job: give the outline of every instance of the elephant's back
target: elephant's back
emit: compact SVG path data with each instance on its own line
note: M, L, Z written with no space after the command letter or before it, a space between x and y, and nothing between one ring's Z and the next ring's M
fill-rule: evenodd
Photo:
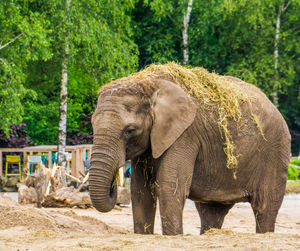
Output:
M278 110L262 92L256 87L236 78L230 77L226 77L249 97L250 102L240 102L241 117L238 121L231 119L228 120L228 128L234 147L234 154L237 159L237 166L236 170L226 168L227 159L224 149L224 139L218 127L218 115L215 111L208 112L200 107L197 117L200 125L204 125L205 131L200 135L201 148L196 162L191 189L190 198L197 201L211 201L230 202L247 201L251 193L255 190L259 183L265 183L270 178L271 182L283 184L286 177L290 152L290 135L286 123ZM236 180L234 177L234 171L236 174Z
M277 108L259 88L251 84L245 82L237 78L233 77L225 77L233 81L232 83L236 84L239 89L246 93L249 98L250 105L246 103L242 103L242 113L243 115L251 118L255 125L266 137L270 134L272 135L276 132L276 138L287 137L285 138L290 138L289 130L285 121L281 114Z
M290 155L290 144L291 138L287 124L279 111L261 90L255 86L238 79L230 77L239 88L245 92L249 98L251 104L243 103L241 109L243 116L240 122L239 122L234 127L231 123L231 127L235 132L232 136L233 142L235 142L237 159L241 168L257 170L257 166L260 166L260 169L267 168L281 169L285 173L288 167L288 163ZM269 163L275 164L269 166ZM272 170L264 170L268 172Z

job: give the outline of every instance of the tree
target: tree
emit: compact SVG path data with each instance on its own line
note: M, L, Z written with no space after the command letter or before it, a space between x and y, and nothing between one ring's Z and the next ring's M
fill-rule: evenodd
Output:
M183 43L183 64L186 65L187 65L189 61L188 44L188 30L190 19L191 12L192 10L193 0L189 0L188 3L187 9L185 13L184 12L183 27L182 33Z
M50 30L47 29L47 23L42 14L37 12L37 7L33 1L16 1L9 0L0 2L0 35L1 39L0 44L0 127L7 135L12 124L16 124L22 121L23 109L22 101L27 96L34 99L36 93L24 88L23 84L26 79L26 70L30 61L43 60L48 60L51 56L49 48L50 44L46 38Z
M275 77L275 81L277 81L278 77L278 71L279 53L279 48L278 50L279 44L280 33L281 19L281 15L285 12L288 7L290 3L288 0L286 3L286 0L282 0L281 4L280 4L277 16L276 23L276 29L274 43L274 65ZM272 96L273 100L273 102L277 107L278 105L278 98L277 87L278 86L274 85L274 91Z
M65 0L65 8L64 12L66 13L66 19L64 20L66 24L65 31L65 35L63 44L63 48L61 68L61 73L60 96L60 117L58 131L58 152L57 150L58 165L67 168L67 161L65 149L66 148L67 126L67 103L68 91L67 87L68 81L68 71L69 49L69 31L70 23L69 16L70 4L70 0Z
M66 1L46 0L41 10L49 19L49 28L52 32L48 38L51 43L52 58L46 61L40 61L30 67L26 84L27 87L36 90L39 94L38 101L26 100L26 113L31 115L25 117L32 138L41 144L55 144L59 121L58 110L60 99L57 94L60 90L59 83L63 83L61 75L68 76L68 102L64 101L64 104L68 103L68 109L64 108L67 114L67 135L73 135L80 132L81 120L87 115L91 114L95 106L97 95L97 91L101 85L108 82L112 79L127 75L136 69L138 59L136 46L132 39L129 14L133 6L130 1L86 1L72 0L66 9ZM68 55L68 64L65 64L63 55ZM68 45L68 53L66 54L66 45ZM42 113L47 113L47 117ZM67 68L61 65L69 66ZM40 108L43 112L39 112Z
M189 64L195 66L201 66L224 75L232 75L240 78L261 88L268 97L276 104L274 97L274 92L278 98L278 107L287 121L292 132L300 132L300 116L298 106L300 67L299 34L300 0L255 0L251 1L245 0L232 1L228 0L211 0L209 1L194 1L188 28L188 46ZM164 63L168 61L186 62L181 53L187 43L182 41L179 32L182 26L182 16L187 10L187 1L168 1L155 0L151 1L141 0L137 4L134 16L137 21L136 41L140 51L140 69L152 62ZM280 13L280 31L277 18ZM295 137L293 135L293 142L296 142Z

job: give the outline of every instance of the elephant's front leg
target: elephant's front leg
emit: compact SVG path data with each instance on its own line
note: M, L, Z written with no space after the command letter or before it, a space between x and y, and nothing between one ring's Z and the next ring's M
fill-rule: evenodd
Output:
M160 213L161 217L163 234L166 235L174 235L183 233L183 225L182 218L185 201L188 196L191 184L193 172L194 164L194 156L190 155L189 158L185 158L179 154L174 153L171 149L164 157L160 164L158 171L156 186L159 202Z
M132 205L134 224L134 232L140 234L153 234L154 228L154 221L155 217L156 209L157 198L154 185L156 175L152 157L145 158L139 158L132 161L131 176L131 189Z

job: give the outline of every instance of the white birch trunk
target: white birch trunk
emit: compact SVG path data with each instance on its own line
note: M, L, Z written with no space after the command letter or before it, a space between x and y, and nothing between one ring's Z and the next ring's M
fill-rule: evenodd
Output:
M10 44L17 40L19 38L24 34L22 33L20 34L7 43L3 45L0 46L0 50L4 49L6 47Z
M276 28L274 44L274 62L275 80L277 81L279 76L278 72L279 56L279 48L278 50L279 44L280 34L281 20L281 16L287 8L289 6L290 2L288 0L287 4L285 4L286 0L283 0L279 8L276 23ZM278 106L278 89L276 85L275 85L273 89L273 93L272 97L274 105L277 106Z
M186 65L189 63L189 57L188 40L188 30L190 19L191 12L192 10L193 0L189 0L188 3L188 5L186 13L184 13L183 29L182 33L183 45L183 64Z
M66 149L66 136L67 114L67 100L68 92L67 88L68 78L68 64L69 50L68 31L65 36L64 47L64 51L62 57L62 66L61 64L62 70L61 74L60 95L60 116L58 134L58 165L63 167L66 168L67 166L67 161L65 147ZM68 11L70 6L70 0L66 0L66 11Z
M58 165L61 166L66 167L67 165L66 152L65 153L66 143L66 135L67 113L67 99L68 93L67 89L68 77L68 65L67 67L68 60L69 46L68 42L66 42L62 62L62 69L60 91L60 116L58 134Z

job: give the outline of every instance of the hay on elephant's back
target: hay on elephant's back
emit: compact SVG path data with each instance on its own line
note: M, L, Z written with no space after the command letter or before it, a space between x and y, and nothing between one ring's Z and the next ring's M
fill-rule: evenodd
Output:
M200 67L188 68L181 66L173 62L164 65L158 64L153 64L144 69L130 76L113 81L102 88L99 93L100 95L108 91L111 93L121 89L127 93L139 93L144 96L150 98L151 94L156 88L156 79L164 79L173 81L193 97L206 108L215 110L217 106L218 117L218 124L219 130L224 141L224 151L227 157L227 168L233 169L234 177L235 179L236 170L238 166L237 159L235 155L235 146L228 128L228 121L233 120L237 122L242 118L241 107L240 108L241 103L248 103L253 120L261 134L263 134L258 118L253 114L249 97L230 79L215 73L210 73L205 69Z
M151 82L151 79L158 78L163 78L172 80L189 94L194 97L208 108L217 105L219 118L218 121L218 125L221 133L224 139L224 148L227 158L227 168L233 169L237 169L237 160L235 154L234 156L235 147L228 129L228 119L232 119L236 121L240 120L242 116L240 106L240 102L246 102L250 104L250 101L247 95L242 92L234 83L227 78L214 73L210 73L205 69L200 67L192 68L187 68L179 65L173 62L163 65L157 65L153 64L143 70L132 75L131 78L134 80Z

